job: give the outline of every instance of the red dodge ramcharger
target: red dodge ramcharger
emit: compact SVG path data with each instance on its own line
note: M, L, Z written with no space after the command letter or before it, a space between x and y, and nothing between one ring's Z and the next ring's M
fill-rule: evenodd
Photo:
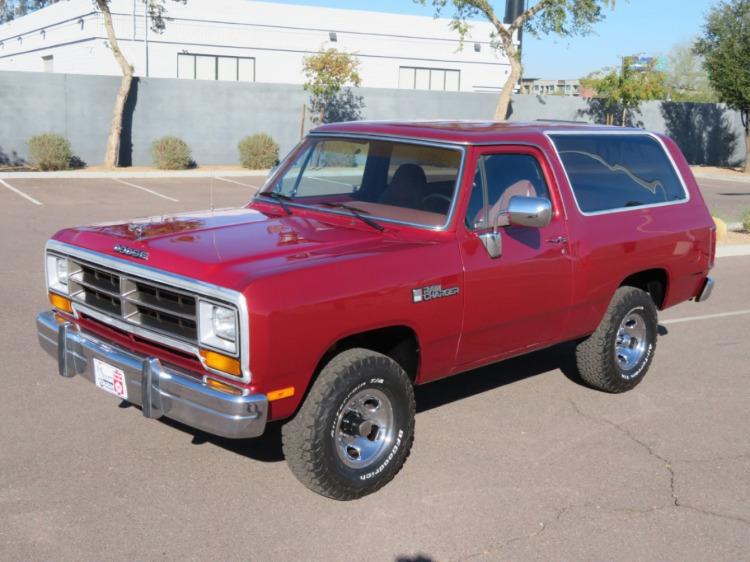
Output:
M651 363L657 339L657 311L691 299L702 302L711 294L715 228L685 158L671 139L641 130L540 122L531 124L468 122L360 123L325 125L311 132L274 172L247 207L64 229L47 243L45 258L47 286L52 309L37 316L39 344L55 358L62 377L82 376L109 393L141 407L144 417L167 417L229 439L259 437L269 422L283 420L282 447L293 475L315 492L341 500L363 497L389 482L403 465L414 439L415 400L412 387L565 341L576 341L576 363L581 379L593 388L616 393L631 389L642 380Z

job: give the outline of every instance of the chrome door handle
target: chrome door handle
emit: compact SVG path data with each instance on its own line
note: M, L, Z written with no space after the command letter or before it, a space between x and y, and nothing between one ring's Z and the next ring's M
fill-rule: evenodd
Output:
M553 244L565 244L568 242L568 238L565 236L556 236L558 237L553 237L548 239L547 242Z

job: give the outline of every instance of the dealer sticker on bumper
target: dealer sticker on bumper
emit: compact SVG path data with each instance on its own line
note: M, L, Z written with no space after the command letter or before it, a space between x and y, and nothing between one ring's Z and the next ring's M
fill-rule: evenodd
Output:
M93 358L94 366L95 382L96 386L110 393L123 399L127 399L127 390L124 371L95 358Z

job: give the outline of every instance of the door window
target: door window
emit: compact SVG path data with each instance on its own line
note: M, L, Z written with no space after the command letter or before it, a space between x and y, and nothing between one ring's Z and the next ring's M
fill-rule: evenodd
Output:
M550 198L549 190L540 166L536 158L529 154L505 154L482 155L478 162L466 217L467 229L476 230L489 228L492 219L498 212L507 208L511 197L518 195L523 196Z

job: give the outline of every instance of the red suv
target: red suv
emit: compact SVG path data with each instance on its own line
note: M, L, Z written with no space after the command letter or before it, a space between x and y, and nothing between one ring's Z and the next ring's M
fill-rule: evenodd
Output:
M570 125L463 122L361 123L326 125L315 130L281 163L247 207L64 229L46 244L46 272L51 310L36 317L40 343L56 360L62 377L80 375L111 394L142 407L145 417L168 417L204 431L234 439L260 436L269 421L283 420L283 446L291 471L310 489L336 499L354 499L377 490L393 478L408 455L414 436L414 386L569 340L577 342L576 359L581 378L593 388L621 393L640 383L651 364L657 340L657 311L687 300L704 301L711 293L715 234L712 220L684 157L670 139L641 130Z

